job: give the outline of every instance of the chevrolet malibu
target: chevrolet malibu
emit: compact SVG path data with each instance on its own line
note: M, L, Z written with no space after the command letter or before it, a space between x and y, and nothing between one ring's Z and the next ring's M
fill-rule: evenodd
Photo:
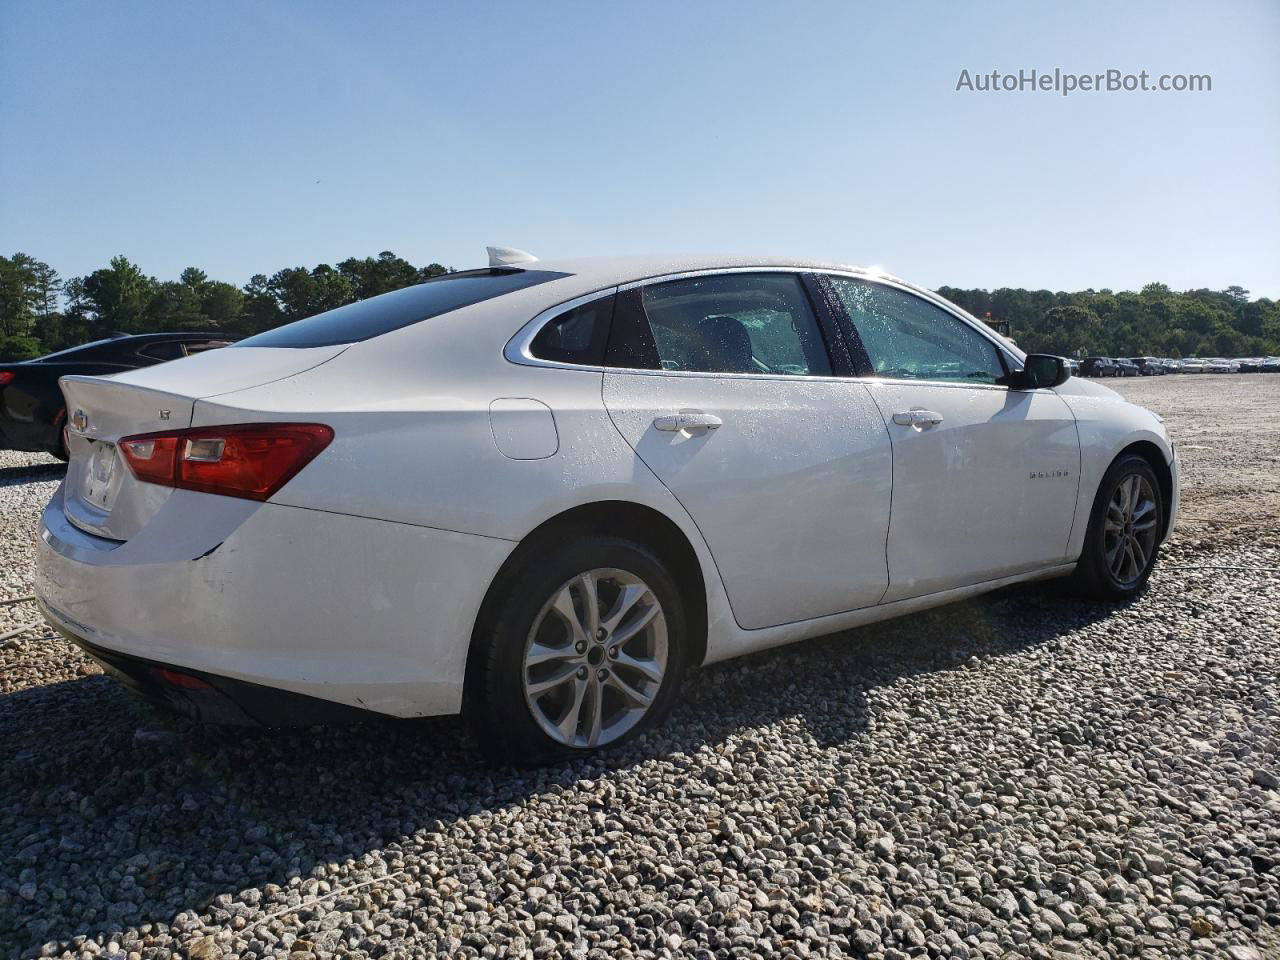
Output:
M786 259L674 258L547 261L495 247L487 268L459 272L308 318L215 351L112 377L64 377L70 468L42 516L36 593L48 621L135 690L207 721L277 725L379 714L402 717L463 713L490 756L527 764L619 744L661 721L691 667L951 602L1020 581L1067 576L1082 595L1123 600L1143 589L1177 512L1179 463L1159 418L1100 385L1069 376L1061 357L1026 355L974 318L931 292L872 270Z

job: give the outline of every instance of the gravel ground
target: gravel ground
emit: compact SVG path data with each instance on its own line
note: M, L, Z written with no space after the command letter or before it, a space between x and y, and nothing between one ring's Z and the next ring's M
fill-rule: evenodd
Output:
M518 774L481 767L454 719L267 734L217 733L158 715L91 670L74 648L32 629L0 652L0 956L254 957L627 956L1107 957L1115 955L1280 958L1280 474L1274 406L1280 378L1237 376L1125 381L1118 389L1166 415L1186 460L1185 520L1144 598L1127 608L1069 600L1051 586L1017 588L962 605L709 668L693 677L671 724L605 760ZM29 539L60 471L41 457L0 453L0 598L29 594ZM0 607L0 632L35 616L30 604Z

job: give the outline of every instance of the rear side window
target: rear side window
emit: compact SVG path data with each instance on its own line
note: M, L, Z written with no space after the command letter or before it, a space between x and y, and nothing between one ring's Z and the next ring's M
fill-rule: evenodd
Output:
M301 348L347 344L369 339L449 312L562 277L567 274L549 271L485 269L451 274L354 303L276 328L238 342L231 347L278 347Z
M604 364L606 348L614 305L614 297L610 295L586 303L562 313L543 326L530 345L529 353L538 359L599 367Z
M177 341L161 341L146 345L138 351L142 356L155 361L164 362L180 358L185 355L182 344Z
M643 286L620 294L608 354L609 366L689 372L831 376L830 362L817 320L798 276L786 273L737 273L694 277Z

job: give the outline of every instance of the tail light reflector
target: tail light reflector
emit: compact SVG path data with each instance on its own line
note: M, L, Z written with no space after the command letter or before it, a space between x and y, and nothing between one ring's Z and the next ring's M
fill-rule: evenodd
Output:
M11 382L16 378L16 374L12 371L0 371L0 386L4 386Z
M160 668L153 670L157 676L165 682L174 687L193 690L212 689L211 685L198 677L172 670Z
M265 501L282 487L331 442L334 433L330 427L319 424L269 423L209 427L138 435L120 439L119 446L133 473L140 481L216 494Z

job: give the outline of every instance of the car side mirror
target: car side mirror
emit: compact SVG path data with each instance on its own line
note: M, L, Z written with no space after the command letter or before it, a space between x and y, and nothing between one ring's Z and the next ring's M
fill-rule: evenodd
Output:
M1070 375L1065 359L1057 356L1041 354L1031 354L1026 357L1023 368L1004 377L1001 381L1012 390L1027 390L1056 387L1065 382Z

